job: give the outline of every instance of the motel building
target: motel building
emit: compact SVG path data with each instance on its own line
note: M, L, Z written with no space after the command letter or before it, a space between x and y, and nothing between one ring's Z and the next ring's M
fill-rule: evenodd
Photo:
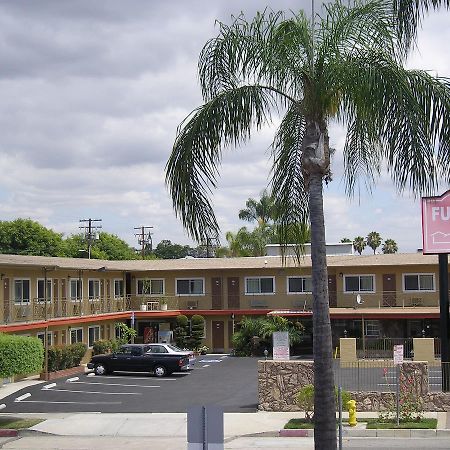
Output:
M0 277L2 284L0 291L0 332L44 338L46 331L50 345L61 345L84 341L91 348L94 341L115 337L116 322L124 322L138 330L135 342L169 341L173 335L176 316L200 314L206 319L204 342L213 352L229 352L232 348L231 337L241 318L279 314L302 323L305 328L303 342L293 350L294 355L312 355L312 318L311 263L307 248L300 264L293 257L281 258L279 246L269 245L265 257L111 261L86 259L12 255L0 255ZM385 341L403 340L415 337L435 337L435 353L439 357L439 281L438 256L419 253L363 255L354 254L351 244L327 245L328 284L334 348L339 345L339 337L357 337L359 351L383 347Z

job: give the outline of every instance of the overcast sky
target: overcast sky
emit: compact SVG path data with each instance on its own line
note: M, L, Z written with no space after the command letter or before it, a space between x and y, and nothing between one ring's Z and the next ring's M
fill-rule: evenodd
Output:
M164 167L170 153L177 126L189 112L201 103L196 68L199 54L206 41L217 34L216 19L227 21L242 10L250 17L267 6L285 10L311 7L309 0L246 1L228 0L126 0L1 0L0 8L0 220L11 220L19 217L30 218L67 235L78 231L79 219L101 218L104 230L115 234L136 246L133 228L140 225L153 226L153 239L156 243L163 239L192 244L175 215L164 182ZM377 230L385 238L391 238L398 242L401 251L415 251L421 244L420 201L407 195L398 196L387 176L381 179L371 195L362 190L360 197L350 200L345 196L340 155L344 140L344 130L332 125L330 129L331 145L338 150L333 164L334 180L325 190L325 206L327 242L336 242L345 236L351 238ZM253 136L248 145L226 153L221 171L219 188L214 195L214 203L222 232L235 231L245 224L236 216L249 197L257 197L269 183L270 154L268 149L273 137L273 129L268 128ZM450 12L442 11L428 16L419 35L419 49L412 55L409 65L435 71L442 76L450 76L450 62L446 46L450 40Z

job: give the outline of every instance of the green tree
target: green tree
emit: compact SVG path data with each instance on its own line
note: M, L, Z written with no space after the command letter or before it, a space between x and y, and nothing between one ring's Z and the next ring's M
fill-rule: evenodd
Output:
M179 348L185 348L187 343L186 339L189 333L189 324L187 316L181 314L176 317L176 327L174 331L175 340L176 344Z
M351 239L350 239L346 237L345 237L341 239L340 242L341 243L352 243Z
M386 239L383 244L382 249L383 253L386 254L392 254L397 253L398 249L397 243L392 239Z
M368 234L368 235L366 239L366 245L372 248L374 254L376 253L376 249L381 245L382 240L380 234L377 232L373 231Z
M42 256L60 256L62 249L62 234L53 231L30 219L19 219L11 221L0 221L0 253L5 254L29 255Z
M275 207L273 197L264 190L259 201L252 198L249 198L246 203L246 208L239 211L239 219L251 222L257 222L259 226L264 226L268 225L273 222L275 215Z
M275 198L279 227L305 222L308 211L311 224L311 241L315 383L315 446L319 449L333 448L336 444L335 411L330 318L329 314L323 197L323 184L331 181L328 127L333 119L348 126L344 154L346 190L351 196L360 175L365 176L368 186L374 183L384 160L399 192L408 186L417 193L434 191L440 179L449 181L450 91L447 80L435 77L425 71L405 69L406 41L399 41L392 3L384 1L366 1L348 7L339 2L324 5L324 14L311 24L303 12L287 16L280 12L258 13L251 22L241 15L230 24L219 23L219 36L208 41L200 55L199 76L204 102L180 126L167 167L166 177L175 209L188 232L197 241L218 231L219 227L208 197L211 187L215 187L224 147L247 141L253 128L257 130L271 121L273 114L279 111L285 112L273 143L272 192Z
M190 337L188 340L191 349L197 351L201 347L202 341L204 337L205 329L204 330L205 322L204 317L200 315L193 315L191 318L191 330Z
M188 253L192 250L189 246L172 243L170 240L162 240L157 245L153 252L156 257L160 259L177 259L184 258L190 254Z
M115 235L105 232L101 232L98 239L93 241L91 249L91 259L118 260L125 260L136 259L138 256L133 248L129 246L126 242ZM88 252L87 243L84 234L75 234L66 238L63 242L63 252L64 256L75 258L88 258Z
M361 254L367 245L366 241L365 241L364 237L360 236L358 236L354 238L353 242L353 246L357 252L361 255Z

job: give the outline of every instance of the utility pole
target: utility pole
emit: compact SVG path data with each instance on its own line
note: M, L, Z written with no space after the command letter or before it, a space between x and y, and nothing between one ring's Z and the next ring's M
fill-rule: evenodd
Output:
M206 244L206 257L209 258L213 256L213 254L212 250L218 247L219 245L219 239L216 235L215 237L207 236L205 246Z
M82 225L78 227L82 230L84 230L85 238L88 244L88 258L91 259L91 252L92 242L96 239L98 239L98 230L102 228L102 225L95 225L103 220L101 219L94 219L88 218L90 219L80 219L79 222L82 223L86 223L89 225Z
M138 244L141 245L141 251L142 259L145 259L145 251L147 246L149 245L150 247L150 251L152 251L152 234L150 230L153 228L153 226L142 226L140 227L134 227L134 230L139 230L139 232L135 232L135 236L138 240ZM146 230L149 230L147 233Z

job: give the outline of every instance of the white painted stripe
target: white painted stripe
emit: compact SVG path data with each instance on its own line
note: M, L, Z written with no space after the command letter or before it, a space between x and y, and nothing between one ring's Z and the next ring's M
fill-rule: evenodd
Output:
M47 390L52 388L56 386L56 383L53 383L43 386L41 390Z
M84 391L65 389L52 389L52 390L48 392L63 392L80 393L95 394L114 395L142 395L139 393L134 392L132 393L128 392L120 393L114 393L95 391Z
M50 401L30 400L24 400L23 403L33 403L54 404L71 404L92 405L119 405L123 403L121 402L84 402L64 401Z
M0 410L4 409L5 407L6 409L6 405L4 404L0 404Z
M96 376L95 373L88 373L87 376L90 377Z
M146 378L119 376L100 376L98 375L94 377L97 378L103 378L111 380L120 379L134 380L149 381L156 380L156 378L150 377L144 377ZM168 378L164 377L162 378L158 378L157 380L158 382L163 381L174 381L178 379L174 378ZM189 373L182 372L184 376L185 375L189 375L191 373L187 372Z
M67 382L71 382L78 381L79 379L79 377L72 377L74 378L70 378L65 381Z
M85 384L92 385L113 386L117 386L132 387L153 388L159 388L162 386L154 385L148 385L128 384L110 383L94 382L90 382L76 381L71 383L76 384Z
M208 364L206 364L202 366L203 368L211 366Z
M24 395L18 397L13 401L18 402L19 402L31 396L31 393L27 393L23 394Z

